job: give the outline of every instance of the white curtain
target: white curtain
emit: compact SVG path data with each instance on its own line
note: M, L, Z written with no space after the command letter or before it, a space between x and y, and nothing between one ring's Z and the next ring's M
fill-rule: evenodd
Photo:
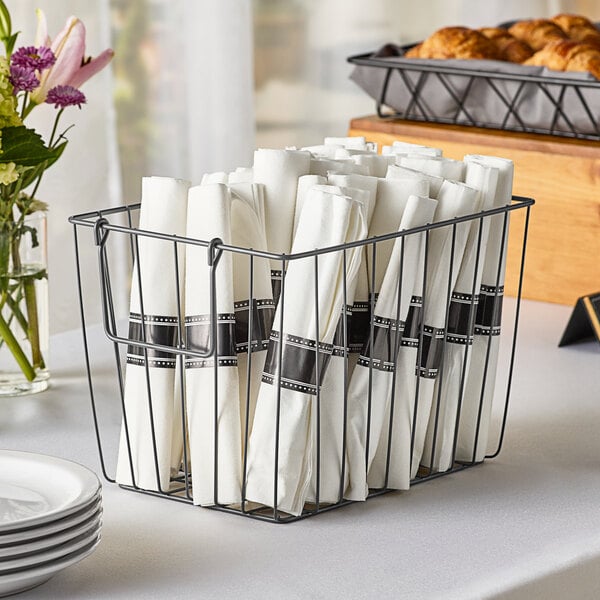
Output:
M60 160L48 170L36 195L51 206L48 213L48 237L50 320L51 333L80 327L77 294L72 227L66 219L73 214L120 204L120 174L115 133L115 117L112 98L112 79L110 69L106 69L82 86L88 102L80 110L75 107L66 109L61 121L61 126L76 125L68 133L69 144ZM108 0L85 2L74 0L8 0L7 5L11 11L14 30L21 31L16 47L33 44L36 26L35 8L43 9L47 17L49 35L53 38L62 28L68 16L72 14L81 18L87 29L87 50L95 55L110 46L110 16ZM55 116L55 109L47 104L34 109L25 124L33 127L47 139ZM96 251L88 237L81 249L85 276L97 279ZM99 295L91 292L86 302L90 313L97 314Z
M94 55L111 46L117 51L111 66L82 86L88 102L82 109L66 109L62 123L76 125L68 134L70 142L61 160L48 171L37 195L50 204L49 221L49 273L51 333L79 327L72 233L67 217L72 214L139 201L142 175L160 175L184 178L198 184L203 173L250 164L254 145L254 129L252 59L252 4L247 0L38 0L6 0L14 20L14 29L22 31L18 45L33 43L36 24L35 9L39 7L46 13L50 36L56 35L70 14L80 17L87 29L87 52ZM99 302L96 251L89 236L81 239L82 266L89 293L85 299L87 313L92 320L99 320ZM120 311L126 310L129 284L125 268L127 256L114 256L113 287ZM55 109L44 105L33 112L27 123L43 134L49 133ZM133 21L124 25L120 20L123 15Z

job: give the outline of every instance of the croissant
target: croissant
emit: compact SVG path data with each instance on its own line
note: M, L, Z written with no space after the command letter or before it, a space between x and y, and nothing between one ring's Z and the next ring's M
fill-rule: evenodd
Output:
M571 40L565 40L551 42L525 62L526 65L541 66L560 71L588 71L598 79L600 79L600 50L590 45L584 44Z
M447 59L451 58L462 59L499 59L499 54L494 44L478 31L462 27L446 27L437 31L424 41L416 51L419 56L410 56L421 58Z
M508 31L515 37L525 42L535 51L541 50L548 43L555 40L563 40L568 38L567 34L556 24L550 20L542 19L537 19L526 21L520 21L511 26Z
M570 39L596 46L600 49L600 32L589 19L580 15L560 14L550 19L565 32Z
M404 53L404 57L409 58L420 58L420 52L422 45L422 43L421 43L414 46L409 49Z
M505 29L492 27L478 29L482 34L493 42L499 54L499 59L521 64L535 53L528 44L516 38Z

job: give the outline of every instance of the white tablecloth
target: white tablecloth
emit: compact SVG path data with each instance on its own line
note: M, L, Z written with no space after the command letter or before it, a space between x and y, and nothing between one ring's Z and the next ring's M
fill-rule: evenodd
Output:
M93 555L22 597L76 599L195 598L294 599L317 598L472 599L478 598L571 599L600 598L600 346L594 341L560 349L556 346L571 310L567 307L523 301L512 400L504 449L498 458L474 468L419 485L407 493L394 493L289 525L273 525L121 490L113 484L104 484L104 526L102 543ZM0 447L40 452L76 460L100 472L83 363L80 331L52 338L52 390L33 397L0 400ZM121 419L115 412L102 417L107 438L116 440ZM102 406L115 391L112 375L102 380L98 400Z

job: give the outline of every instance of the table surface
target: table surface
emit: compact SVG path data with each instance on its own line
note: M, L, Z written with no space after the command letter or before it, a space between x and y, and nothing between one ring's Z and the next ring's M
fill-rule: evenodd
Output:
M523 301L509 421L504 447L499 457L480 466L425 483L405 493L394 493L288 525L270 524L125 491L105 481L103 541L93 555L22 597L75 599L198 598L292 599L317 598L471 599L478 598L569 599L600 598L600 344L591 341L559 349L557 343L569 317L570 307ZM0 446L55 455L75 460L99 472L99 462L93 430L80 333L76 331L52 337L52 389L36 396L0 400ZM113 383L100 373L99 403L109 400ZM112 414L104 425L115 439L120 425L118 415Z

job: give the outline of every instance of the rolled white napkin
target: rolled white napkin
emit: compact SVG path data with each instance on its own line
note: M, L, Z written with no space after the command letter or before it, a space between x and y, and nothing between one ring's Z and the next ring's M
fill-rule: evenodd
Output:
M230 185L240 183L253 183L254 179L253 169L250 167L239 167L234 171L229 173L228 182Z
M429 184L429 197L434 199L438 196L441 186L444 181L444 178L436 175L429 174L413 169L396 165L389 165L385 177L388 179L415 179L420 180L425 179Z
M472 353L473 333L490 224L489 218L471 221L469 234L450 304L446 343L443 350L442 369L437 379L422 461L424 465L436 471L444 471L452 467L455 436L458 424L457 417L464 385L464 378L468 370ZM485 211L493 207L498 179L498 169L473 162L467 162L466 184L479 191L478 211Z
M432 175L438 176L455 181L464 182L465 172L465 166L464 162L442 157L435 157L419 155L400 156L397 163L400 166L411 168Z
M306 502L317 503L334 503L341 500L348 478L348 471L342 468L345 458L344 446L345 424L345 392L349 379L350 365L349 361L350 351L349 343L352 320L352 310L358 277L356 270L356 260L349 262L353 255L361 252L362 248L358 248L346 254L347 271L346 276L346 295L344 299L342 284L342 309L333 341L333 348L322 383L319 410L320 419L318 425L314 421L311 429L313 453L312 475L306 497ZM360 230L354 238L361 239L366 237L368 229L367 225L368 215L371 210L372 197L369 191L362 189L329 185L315 188L338 195L344 195L353 199L362 213L358 223ZM331 178L338 179L350 177L358 178L365 177L358 175L351 176L338 175ZM313 404L313 422L316 417L316 408ZM344 338L344 320L346 324L346 338ZM317 448L319 448L319 464L317 464ZM345 300L347 310L343 310ZM342 482L342 471L344 471L344 479Z
M356 164L351 158L336 160L326 158L316 157L311 159L310 168L310 173L316 175L326 177L329 172L350 174L351 173L366 175L370 174L368 166Z
M369 280L367 268L367 249L364 245L361 249L361 260L357 277L353 301L348 344L350 356L348 367L348 376L351 375L368 334L369 326L369 312L370 308L369 297ZM369 228L375 207L379 179L376 177L353 174L346 175L329 173L328 182L333 185L365 190L369 194L366 206L366 221Z
M186 360L186 401L194 504L206 505L239 503L241 499L241 438L238 371L236 345L232 253L224 251L219 259L215 277L217 324L216 352L212 357L205 359L187 355ZM211 338L210 273L206 247L189 245L187 249L185 296L186 347L192 350L206 350ZM218 236L226 244L231 244L232 199L227 186L220 184L194 186L189 191L187 237L208 241ZM215 359L217 363L216 374L217 391L215 399ZM218 460L215 456L215 441L217 445Z
M424 180L403 180L379 179L375 207L369 228L369 238L390 233L398 230L405 207L411 195L427 197L429 190L428 183ZM394 244L394 239L383 242L378 242L375 254L375 262L373 262L373 247L371 243L367 247L367 269L370 292L377 294L381 286ZM374 289L371 289L374 275Z
M201 183L202 185L209 184L219 183L223 184L227 184L229 180L229 175L224 172L216 172L212 173L202 175Z
M121 429L116 479L122 485L135 485L148 490L168 490L171 475L179 469L180 455L176 449L182 447L183 437L180 420L175 425L175 417L180 409L180 397L175 395L176 355L133 346L128 346L124 398L125 420ZM139 255L133 269L130 308L130 323L129 338L174 347L178 340L178 324L177 281L183 282L184 249L179 245L179 272L176 272L173 243L138 235L137 244ZM190 182L162 177L147 177L142 179L142 196L138 229L184 236L186 231L187 198ZM153 446L153 428L157 447ZM130 465L128 448L132 452ZM155 464L155 453L158 466L158 474ZM152 429L150 407L154 426ZM142 301L144 320L142 324Z
M415 405L416 413L411 477L416 476L423 451L435 383L439 370L439 364L445 336L445 324L446 308L449 302L452 289L454 289L469 232L469 222L456 224L454 234L452 225L430 230L428 237L428 246L426 260L425 287L423 305L423 335L420 365L417 365L418 378ZM444 221L473 213L477 206L479 194L477 190L460 183L445 180L438 197L437 222Z
M402 141L394 140L391 146L387 145L382 147L382 155L420 155L437 157L441 157L443 153L441 149Z
M347 137L324 137L324 145L340 145L346 148L357 149L369 149L367 145L366 138L363 136L351 136Z
M389 425L384 432L385 416L390 417L390 404L393 394L394 372L400 347L400 340L414 291L419 265L423 258L423 233L396 238L375 308L373 320L373 337L362 354L352 376L348 391L348 426L347 453L350 484L346 492L346 497L353 500L364 500L368 494L367 473L375 457L380 439L388 439ZM405 230L423 225L432 220L437 204L436 200L410 195L398 229ZM383 480L378 487L383 487Z
M257 149L254 154L254 164L253 168L254 182L265 185L265 220L268 250L274 253L289 253L291 249L298 178L310 173L311 156L309 152L273 149ZM272 270L279 271L279 261L272 261Z
M294 217L293 238L296 235L298 224L302 211L306 197L311 188L316 185L324 185L328 182L326 176L316 175L304 175L298 178L298 181Z
M345 150L344 146L340 144L320 144L322 145L317 145L305 147L301 148L301 150L310 152L313 156L329 158L333 159L338 158L337 153L340 150ZM340 156L340 158L344 158L346 156Z
M242 431L242 453L247 444L246 436L251 433L256 403L275 309L272 293L269 260L255 256L251 259L247 254L234 252L232 257L233 263L234 309L240 397L240 412ZM265 228L263 219L264 211L264 187L260 184L245 183L230 185L232 199L231 224L232 242L235 246L265 251L267 245ZM252 279L250 274L251 268L252 262Z
M491 413L498 361L502 304L506 262L506 248L509 224L509 213L489 217L490 227L483 268L478 311L476 318L472 355L466 382L459 423L456 459L466 461L481 461L486 455ZM468 155L464 157L467 163L474 162L498 169L498 184L493 206L498 209L511 203L514 166L512 161L503 158L478 155Z
M378 177L385 177L387 172L388 166L394 164L395 160L394 156L388 156L368 153L370 154L356 154L351 156L351 159L355 164L367 167L370 175Z
M313 454L311 429L317 392L325 375L327 358L331 356L333 342L342 308L343 252L329 252L319 256L317 261L312 257L288 261L284 292L277 306L265 370L257 404L252 433L249 444L246 498L294 515L301 514L312 474ZM357 239L367 229L362 223L360 206L349 197L332 194L314 188L306 198L292 250L296 253L337 245ZM359 262L360 252L348 251L348 279L355 277ZM316 298L315 263L318 262L318 294ZM282 354L282 363L278 369L280 347ZM275 456L276 441L278 443L277 464ZM316 363L320 365L317 381ZM279 376L282 384L278 390Z

